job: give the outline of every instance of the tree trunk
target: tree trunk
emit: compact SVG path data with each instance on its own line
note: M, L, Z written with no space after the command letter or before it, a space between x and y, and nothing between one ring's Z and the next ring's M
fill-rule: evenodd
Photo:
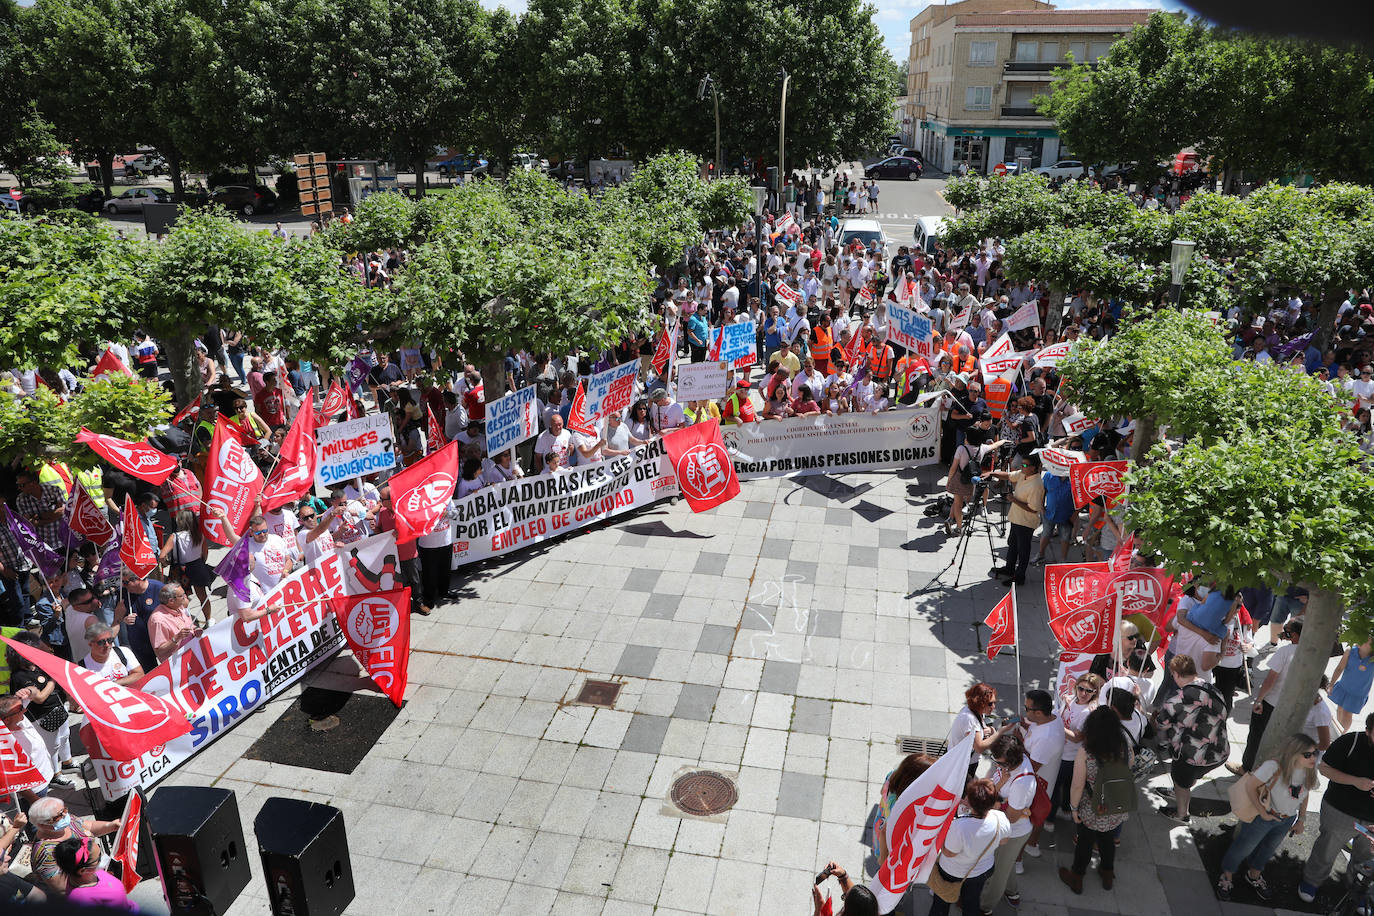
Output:
M1340 595L1311 585L1306 585L1310 592L1301 637L1294 655L1289 664L1280 697L1270 699L1276 706L1266 727L1256 760L1257 763L1271 758L1286 737L1301 731L1311 708L1330 657L1330 651L1339 634L1342 620L1343 602Z
M175 393L175 404L184 405L191 402L202 389L201 375L196 364L195 348L194 344L195 334L191 326L179 325L173 333L159 337L166 349L168 367L173 381Z
M180 204L184 199L184 181L180 156L176 153L171 153L166 156L171 180L173 199Z
M1150 450L1163 439L1157 418L1152 412L1135 418L1136 426L1134 434L1131 456L1137 467L1143 467L1153 463L1147 456Z
M426 161L422 154L414 161L415 177L415 185L414 198L418 200L424 196L425 192L425 169Z
M107 199L112 196L114 178L113 173L113 162L114 154L112 150L99 150L96 155L104 194Z
M1339 308L1346 298L1347 294L1346 290L1326 290L1323 295L1317 317L1317 325L1313 340L1321 351L1325 352L1333 334L1333 328Z
M1047 293L1049 302L1047 309L1046 322L1046 329L1058 332L1061 328L1064 308L1064 295L1063 291L1051 285Z
M480 357L480 362L474 362L482 376L485 403L494 402L507 393L506 381L504 367L504 355L497 353L482 353Z

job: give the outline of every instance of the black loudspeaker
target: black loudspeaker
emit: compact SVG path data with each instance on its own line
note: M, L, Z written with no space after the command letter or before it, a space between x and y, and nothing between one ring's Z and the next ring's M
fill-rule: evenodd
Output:
M155 791L148 803L147 814L172 916L222 916L248 884L251 874L236 797L232 790L195 786L167 786Z
M343 813L333 806L296 799L273 797L266 800L255 820L254 826L273 916L339 916L354 899L355 893Z

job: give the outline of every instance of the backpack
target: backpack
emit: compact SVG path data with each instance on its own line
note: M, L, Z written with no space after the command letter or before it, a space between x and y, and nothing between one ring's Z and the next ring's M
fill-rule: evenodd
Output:
M976 452L971 452L966 455L968 459L959 470L961 483L972 485L972 480L975 475L975 469L978 468L977 461ZM966 448L966 446L961 446L961 448Z
M1126 761L1105 761L1097 760L1097 777L1093 786L1092 805L1093 811L1099 816L1108 816L1132 813L1137 810L1138 801L1134 775Z

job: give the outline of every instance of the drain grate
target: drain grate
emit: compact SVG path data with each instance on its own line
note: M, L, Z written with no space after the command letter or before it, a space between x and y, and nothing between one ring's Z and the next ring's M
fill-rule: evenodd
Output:
M897 736L896 743L901 754L905 755L914 754L925 754L933 758L938 758L944 755L948 749L946 741L942 739L917 737L913 736Z
M615 682L589 679L583 685L574 702L581 705L588 705L609 708L613 708L623 684Z
M730 810L738 800L738 791L734 781L725 775L714 771L693 771L680 776L674 781L670 789L669 798L678 809L688 814L701 817L709 817Z

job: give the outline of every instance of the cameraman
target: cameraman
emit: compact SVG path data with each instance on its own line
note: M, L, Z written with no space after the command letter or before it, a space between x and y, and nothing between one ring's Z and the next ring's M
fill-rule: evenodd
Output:
M820 891L820 884L826 877L833 876L839 883L843 896L843 906L839 912L848 916L878 916L878 908L875 896L866 886L855 883L845 870L832 860L821 872L812 888L813 904L813 916L821 916L825 904L825 900Z
M965 431L963 443L957 448L947 476L946 489L953 499L949 518L945 524L945 535L952 536L962 530L964 504L975 496L974 486L981 481L983 460L990 452L994 452L1005 443L1001 440L991 443L986 443L988 433L986 417L974 415L974 423Z
M1002 578L1004 585L1024 585L1030 559L1034 530L1039 526L1044 505L1045 488L1041 478L1041 458L1037 453L1023 456L1023 465L1018 471L991 471L987 477L1004 480L1013 485L1009 497L1011 506L1008 512L1008 548L1005 566L991 569L990 576Z

